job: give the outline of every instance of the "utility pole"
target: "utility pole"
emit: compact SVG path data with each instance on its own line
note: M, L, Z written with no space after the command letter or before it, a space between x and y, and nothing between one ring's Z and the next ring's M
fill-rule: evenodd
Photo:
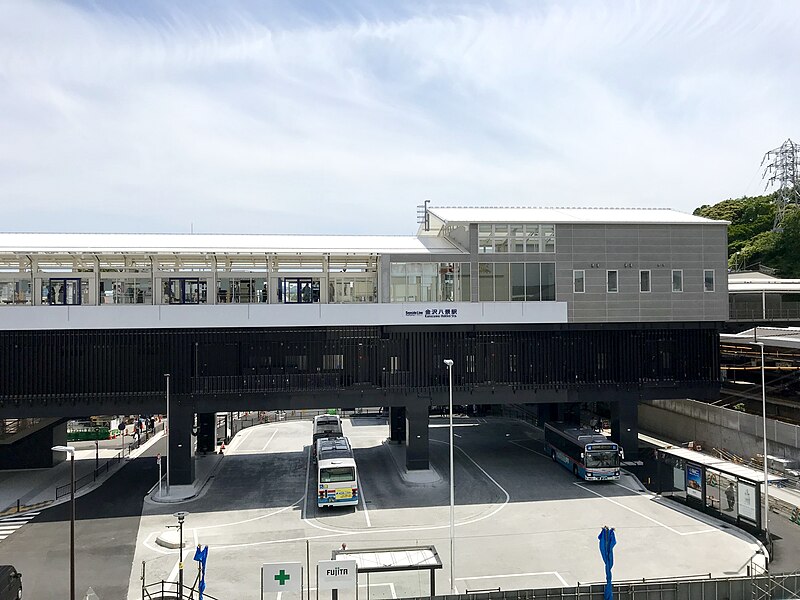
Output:
M787 139L781 146L767 152L762 161L761 166L766 166L762 178L766 180L765 190L776 183L778 187L775 198L776 206L776 213L772 231L780 231L782 223L789 205L800 206L800 145L794 143L791 139Z

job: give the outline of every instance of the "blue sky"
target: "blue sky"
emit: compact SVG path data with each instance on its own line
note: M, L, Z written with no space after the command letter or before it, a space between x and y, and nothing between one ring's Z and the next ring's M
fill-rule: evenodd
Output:
M697 206L763 191L759 165L764 153L791 137L800 143L800 40L800 3L784 2L375 2L48 2L5 0L0 5L0 231L201 232L308 233L413 233L416 205L427 199L440 206L662 206L690 212Z

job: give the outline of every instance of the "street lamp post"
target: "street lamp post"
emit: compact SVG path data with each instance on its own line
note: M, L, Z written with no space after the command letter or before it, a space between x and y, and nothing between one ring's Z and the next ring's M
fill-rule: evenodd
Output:
M75 600L75 506L75 461L74 463L75 448L71 446L54 446L51 451L58 452L65 452L69 455L71 466L71 476L70 499L71 503L70 522L70 600Z
M179 600L183 600L183 545L184 547L183 538L183 523L185 518L189 513L185 511L180 511L173 514L178 520L179 537L178 546L179 550L178 595Z
M166 484L167 494L170 494L170 454L171 454L169 446L169 429L171 425L169 418L170 406L170 374L165 372L164 376L166 379L166 424L164 429L166 441Z
M454 446L453 423L453 392L452 375L453 359L445 359L444 364L448 367L449 379L449 459L450 481L450 574L451 592L455 594L454 565L455 561L454 548Z
M764 448L763 453L764 485L765 497L764 507L765 511L764 525L767 544L769 546L770 542L769 523L769 492L767 446L767 415L766 402L765 371L764 342L754 342L760 347L761 361L761 378L762 400L763 444Z

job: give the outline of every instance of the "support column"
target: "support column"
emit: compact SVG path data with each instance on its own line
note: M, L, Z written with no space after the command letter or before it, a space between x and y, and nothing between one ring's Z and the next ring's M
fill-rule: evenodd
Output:
M192 485L195 478L192 429L195 415L190 410L182 409L173 403L170 414L169 431L169 454L170 486L177 485Z
M429 442L428 419L428 404L408 405L405 410L406 414L406 468L409 470L427 470L429 467Z
M401 443L405 441L406 433L406 411L405 407L390 407L390 439L392 442Z
M202 454L215 453L217 440L216 431L216 413L198 413L197 418L197 453Z
M548 422L554 422L560 420L559 409L559 404L553 403L543 403L535 405L538 411L538 417L540 426L542 426Z
M638 401L617 401L611 403L611 439L622 446L625 456L625 461L638 460Z

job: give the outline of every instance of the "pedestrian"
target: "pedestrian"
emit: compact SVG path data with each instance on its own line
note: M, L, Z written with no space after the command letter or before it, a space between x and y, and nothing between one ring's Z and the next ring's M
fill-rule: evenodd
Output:
M734 486L733 482L729 482L729 485L725 492L725 494L728 506L727 511L732 512L734 507L735 499L735 493Z

